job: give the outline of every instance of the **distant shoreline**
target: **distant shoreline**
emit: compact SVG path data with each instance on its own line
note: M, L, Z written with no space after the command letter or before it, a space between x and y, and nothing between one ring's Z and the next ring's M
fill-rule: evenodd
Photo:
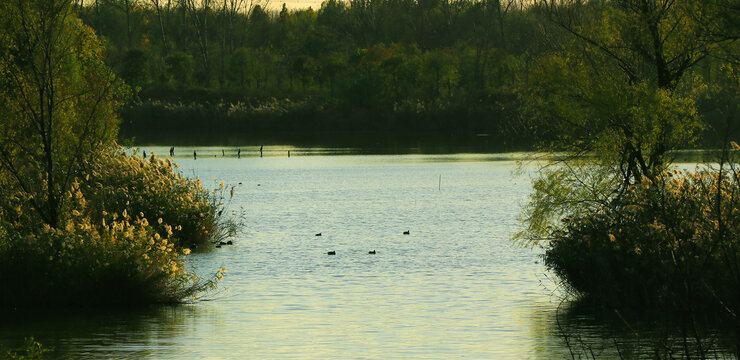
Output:
M467 148L473 152L497 152L530 151L534 149L533 137L511 126L513 114L492 112L485 108L469 108L465 105L455 104L421 111L405 110L376 110L329 105L313 101L292 101L285 99L264 105L221 102L215 103L156 101L139 102L125 107L121 113L120 137L123 143L131 142L136 145L163 145L172 146L195 145L216 145L233 146L289 144L301 146L355 147L364 148L442 148L433 152L446 152L448 148Z

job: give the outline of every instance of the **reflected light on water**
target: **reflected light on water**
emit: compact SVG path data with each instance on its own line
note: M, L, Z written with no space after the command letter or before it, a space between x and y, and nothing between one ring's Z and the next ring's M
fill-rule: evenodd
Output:
M63 358L438 358L478 358L545 359L569 357L556 322L559 297L552 293L553 284L545 279L539 249L525 249L512 244L511 237L519 227L518 214L530 191L529 176L512 176L519 154L387 155L365 155L331 150L290 148L292 157L287 159L287 148L265 148L265 158L259 158L259 148L242 148L242 159L235 157L236 148L213 148L198 148L199 160L192 160L192 148L176 148L176 159L183 174L202 178L207 188L223 181L236 187L233 208L244 208L247 224L233 246L191 255L188 261L206 277L224 265L229 270L219 289L204 301L178 306L157 306L141 309L31 316L22 313L0 324L0 346L17 346L25 336L34 336ZM167 155L169 147L145 148L148 154ZM578 330L598 337L599 329L584 327ZM327 251L336 251L336 256L326 256ZM274 155L285 150L286 156Z

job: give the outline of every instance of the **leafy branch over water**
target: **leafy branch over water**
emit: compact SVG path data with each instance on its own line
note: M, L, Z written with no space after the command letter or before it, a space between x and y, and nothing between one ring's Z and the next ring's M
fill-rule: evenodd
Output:
M726 37L727 33L739 34L738 22L729 23L725 32L716 35L708 24L725 21L725 10L737 6L737 1L635 1L621 0L585 3L577 0L537 1L538 10L551 21L554 43L552 51L538 60L530 82L521 88L527 117L538 130L540 148L547 153L561 152L534 180L534 192L524 212L525 227L518 239L545 247L545 263L574 297L616 311L628 309L631 313L672 311L682 340L683 356L711 357L701 334L703 328L722 326L739 337L740 331L740 240L737 195L740 190L735 152L738 147L731 136L738 127L737 107L740 102L740 89L737 74L738 37ZM697 142L705 129L719 135L717 164L686 172L675 169L671 152ZM692 72L704 58L723 59L712 80ZM722 86L723 101L712 102L713 121L697 109ZM736 338L733 351L740 349L740 338Z
M195 246L207 247L215 237L227 235L221 215L224 205L216 195L203 189L199 181L182 178L168 161L154 157L144 160L123 154L114 142L117 131L116 110L129 90L103 62L103 48L91 29L76 18L72 2L64 0L16 1L0 2L0 18L3 28L0 40L0 215L0 308L37 305L170 303L183 301L214 287L225 269L220 270L210 279L200 279L185 267L185 258Z

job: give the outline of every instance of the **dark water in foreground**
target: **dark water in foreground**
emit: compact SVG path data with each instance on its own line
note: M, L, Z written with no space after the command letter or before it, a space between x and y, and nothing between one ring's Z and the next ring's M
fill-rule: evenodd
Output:
M227 157L221 157L221 148L199 148L199 160L192 160L192 149L176 148L182 173L200 177L209 188L222 181L236 186L233 208L244 207L248 224L233 246L191 256L190 261L205 275L225 266L229 271L219 290L204 300L189 305L107 310L46 312L15 314L0 323L0 345L17 346L28 335L55 349L54 355L63 358L215 358L330 358L353 359L427 358L534 359L571 358L571 351L606 358L616 358L621 350L649 354L657 346L630 331L579 314L565 315L554 283L546 277L538 249L525 249L512 244L510 238L518 228L517 215L531 190L529 176L513 176L517 154L397 155L359 155L352 151L291 148L291 158L287 158L287 147L269 148L262 159L256 148L242 149L242 159L235 158L236 149L227 149ZM168 154L168 148L147 148L147 153Z

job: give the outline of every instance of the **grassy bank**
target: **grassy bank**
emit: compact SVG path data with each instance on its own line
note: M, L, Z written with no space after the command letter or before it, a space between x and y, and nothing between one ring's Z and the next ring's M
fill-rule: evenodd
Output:
M722 168L706 168L684 174L677 170L666 172L655 178L644 178L641 182L630 187L625 195L596 209L562 219L563 227L554 233L546 248L545 263L575 295L602 306L618 309L630 309L634 312L650 312L656 309L676 311L686 317L688 328L696 328L696 318L704 318L711 314L736 330L740 306L740 179L736 167L726 165Z
M204 190L198 181L184 178L175 172L171 163L152 157L146 160L127 156L118 150L100 152L95 161L88 163L66 192L59 226L53 227L39 220L32 197L20 192L3 194L0 215L0 281L1 286L0 307L118 304L170 303L184 301L214 286L222 271L217 272L212 279L201 279L185 268L185 260L193 247L205 247L226 235L225 224L218 218L224 204L217 193Z

